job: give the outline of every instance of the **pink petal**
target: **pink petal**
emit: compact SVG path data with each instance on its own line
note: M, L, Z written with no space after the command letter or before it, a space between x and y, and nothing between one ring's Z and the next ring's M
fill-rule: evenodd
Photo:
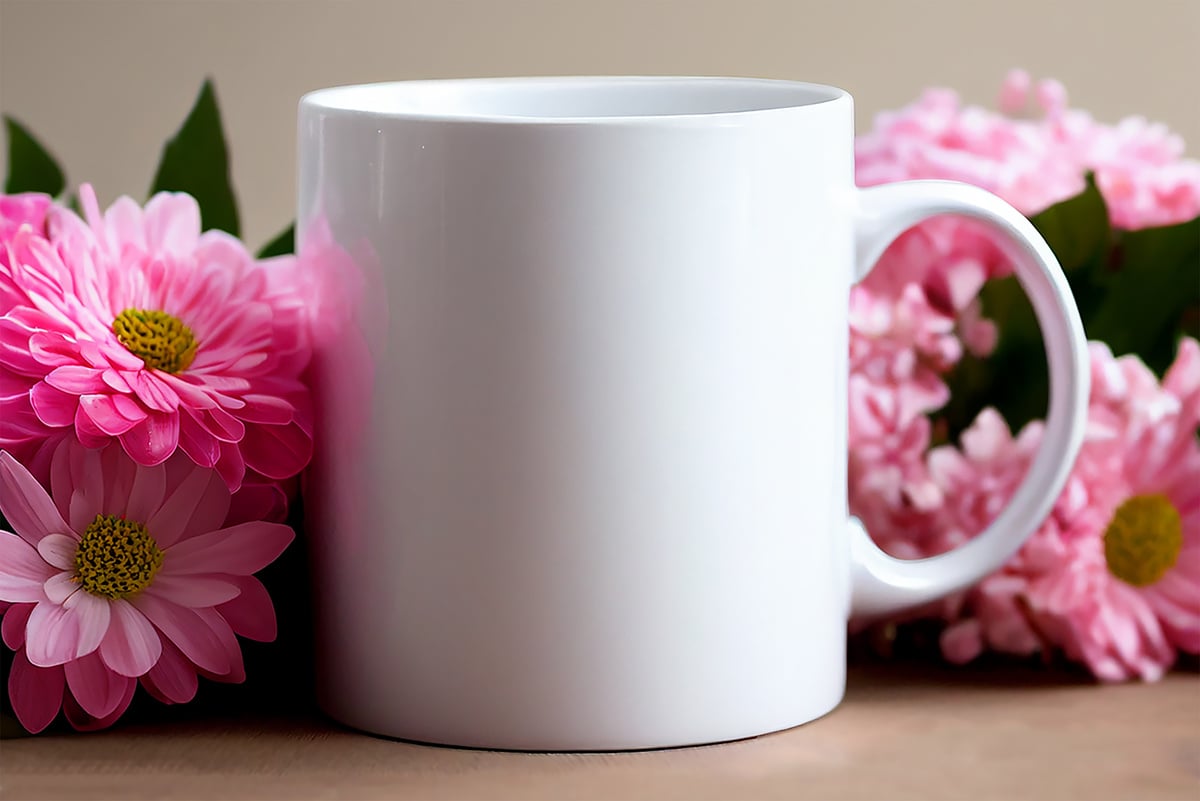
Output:
M284 425L292 422L294 411L292 404L280 397L260 394L248 394L241 397L246 404L239 412L239 417L246 422L273 425Z
M253 371L257 369L264 372L269 372L269 368L263 367L268 358L268 353L261 351L248 353L235 360L225 368L228 372L237 373L245 373Z
M240 450L237 444L229 443L221 443L221 457L216 466L231 492L236 491L240 486L247 470Z
M211 575L173 575L159 574L145 592L172 603L189 608L210 607L229 601L239 595L240 589L230 578Z
M221 407L201 411L198 418L209 432L218 439L224 442L238 442L242 440L245 434L245 426L242 421Z
M80 339L76 344L79 351L79 356L92 367L101 371L113 366L120 366L127 363L126 359L131 358L139 362L138 366L142 367L140 358L133 355L118 343L97 342L89 339ZM108 326L96 320L97 326L104 334L108 334ZM124 354L124 358L120 358L120 354Z
M260 520L271 522L284 522L287 518L288 497L283 488L273 482L268 484L246 483L232 496L230 510L225 521L227 526L239 523Z
M102 381L110 388L118 393L127 394L134 392L133 386L122 372L112 368L104 369L101 375Z
M144 412L141 416L130 419L118 411L118 405L115 396L99 394L87 394L81 396L79 401L81 410L99 430L110 436L120 436L147 418Z
M239 683L245 680L244 665L240 645L229 624L216 610L210 608L196 609L198 615L221 644L229 661L229 668L221 673L206 671L204 672L217 680L228 683Z
M65 427L73 424L75 417L78 400L76 395L65 393L43 382L39 382L30 390L30 400L37 417L46 425L52 427Z
M296 423L283 426L254 425L247 428L245 437L240 444L242 453L248 467L269 478L276 479L286 479L299 473L308 465L312 456L312 438Z
M82 406L77 404L75 412L74 425L76 437L81 445L88 449L96 449L106 446L110 441L110 436L95 423Z
M212 470L194 467L170 496L164 501L159 509L146 524L161 549L168 549L179 540L203 506L203 514L207 521L212 521L212 527L202 529L196 533L212 531L222 524L229 505L229 493L218 473Z
M14 651L20 650L25 641L25 627L30 614L34 608L34 604L17 604L11 606L4 612L2 621L0 621L0 635L7 646Z
M236 575L250 575L274 561L294 538L294 531L286 525L263 522L249 522L182 541L165 551L162 571L163 575L190 575L200 573L220 573Z
M1195 393L1200 392L1200 343L1189 337L1184 337L1180 339L1175 360L1166 373L1162 385L1164 389L1182 399L1188 399Z
M104 496L98 512L107 511L111 513L124 512L127 517L131 515L128 508L138 471L142 469L128 457L118 443L112 443L101 452L100 473L104 481ZM143 517L137 522L145 522Z
M69 519L73 532L85 532L103 510L104 496L104 476L100 451L73 446L70 456L70 468L73 486L69 508Z
M63 709L65 717L72 727L79 731L95 731L110 727L127 709L134 695L137 685L137 681L132 679L124 679L124 690L113 712L102 718L94 718L86 713L70 693L66 694L63 700Z
M245 404L240 399L233 397L228 393L240 394L246 392L254 386L251 381L243 377L212 373L201 373L187 377L192 380L200 382L206 392L213 393L221 393L222 403L227 408L240 408Z
M6 405L16 403L23 403L28 401L28 394L34 382L27 377L18 375L10 369L4 369L3 355L0 353L0 401ZM8 415L6 411L5 417L7 422Z
M37 550L41 557L50 565L61 570L67 570L74 567L75 557L78 546L78 540L71 536L60 534L51 534L43 538L37 545Z
M212 478L203 495L197 503L194 511L188 519L180 539L186 539L217 530L225 525L231 504L231 494L217 471L211 471Z
M62 338L48 333L34 333L26 326L10 317L0 317L0 364L17 373L28 376L39 376L44 373L44 368L50 364L37 358L38 354L31 351L35 338L40 336L50 339ZM52 358L57 359L59 363L69 363L73 361L73 356L53 354ZM0 248L0 259L4 251Z
M131 458L143 465L157 465L166 460L177 447L179 439L179 417L177 413L150 413L146 419L119 437L122 445Z
M157 194L148 201L144 210L144 227L146 244L151 253L161 253L191 259L198 243L201 227L199 208L195 200L187 194L162 192Z
M29 354L40 366L55 367L71 364L78 364L79 358L77 346L64 334L57 332L36 330L27 338L27 349ZM11 341L10 337L20 336L15 329L10 335L0 324L0 341Z
M82 656L79 648L80 636L80 615L70 614L66 608L60 605L42 602L36 605L32 611L26 626L26 654L33 665L40 667L52 667Z
M133 605L141 612L172 642L181 650L184 655L199 667L217 674L227 673L232 667L224 645L195 610L179 606L143 592L132 600Z
M166 472L162 464L148 467L139 465L136 469L125 510L127 518L143 523L151 518L161 506L165 492L166 482Z
M82 590L73 594L63 602L64 609L79 618L77 655L82 656L94 652L99 646L109 628L111 617L111 601Z
M198 686L198 679L195 667L168 641L163 647L161 658L154 665L142 678L143 685L155 698L164 703L186 703L194 699Z
M132 353L117 341L98 343L96 356L91 361L95 366L106 369L110 367L119 370L128 387L125 391L134 392L136 388L137 378L146 369L144 361L138 356Z
M232 578L239 584L240 594L235 598L217 607L217 611L224 617L237 634L255 641L266 642L274 640L277 635L277 622L271 599L265 587L258 579L250 576Z
M101 375L102 371L94 368L77 365L64 365L54 369L44 379L46 383L55 388L69 394L78 395L103 391L106 387Z
M205 467L212 467L216 465L220 455L220 443L196 418L196 412L189 408L185 407L181 416L179 446L196 464Z
M128 679L113 672L106 667L97 655L93 653L65 664L64 671L67 684L72 694L83 710L93 717L102 718L112 713L120 703L127 687Z
M133 245L138 251L146 250L146 240L143 224L143 210L139 204L127 196L120 196L100 217L99 210L86 207L88 221L97 235L112 255L119 255L126 245ZM86 185L87 191L91 192L91 185ZM84 190L82 186L80 192L82 198Z
M8 689L13 711L22 726L31 733L39 733L53 721L62 705L65 681L63 668L59 667L45 668L31 665L24 651L17 651L8 678Z
M115 411L126 419L135 422L140 422L148 416L148 412L137 400L135 395L131 394L131 390L120 388L116 394L108 393L113 402ZM121 379L123 383L128 383L123 374Z
M51 533L68 533L70 529L45 491L35 478L7 452L0 451L0 510L16 533L30 545L36 545L41 538Z
M51 496L60 515L65 520L69 515L70 500L73 492L74 482L71 463L75 451L74 444L69 437L65 437L51 452L50 479Z
M979 619L965 619L957 622L944 630L940 638L940 646L944 657L953 664L965 664L975 659L983 651L983 642L981 626Z
M174 416L180 404L180 400L178 396L168 383L164 382L153 372L147 370L137 374L135 391L139 399L151 410Z
M0 428L0 449L7 449L25 453L21 448L32 443L59 435L59 431L49 430L37 418L29 404L27 396L13 399L0 398L0 408L4 409L4 426Z
M45 597L42 588L46 580L57 571L46 563L29 543L9 532L0 531L0 600L12 603L29 603L43 601Z
M99 648L99 656L110 669L123 676L136 677L146 674L159 660L163 652L162 640L159 634L142 613L126 600L116 600L111 605L112 617L109 630Z
M201 380L193 376L169 374L162 374L158 377L170 386L181 399L181 405L198 409L212 408L217 403L210 394L207 380L199 385L192 382ZM247 388L250 382L244 382Z
M43 585L43 592L45 596L51 603L61 605L70 597L81 590L80 584L74 580L72 572L62 571L55 574L45 581Z

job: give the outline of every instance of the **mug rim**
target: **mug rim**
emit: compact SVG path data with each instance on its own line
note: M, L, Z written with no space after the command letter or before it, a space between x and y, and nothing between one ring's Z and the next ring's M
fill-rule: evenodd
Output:
M347 84L313 90L301 96L299 108L335 115L359 116L380 119L533 125L607 125L693 123L717 124L752 117L802 111L851 103L850 93L832 85L770 78L730 76L617 75L611 76L531 76L425 79ZM691 91L695 100L704 101L706 94L724 90L730 93L723 103L710 96L697 107L679 111L615 113L539 114L490 111L467 102L457 109L451 104L440 110L405 105L400 100L451 98L468 93L490 93L496 97L551 91L579 93L604 88L624 88L632 91L662 88Z

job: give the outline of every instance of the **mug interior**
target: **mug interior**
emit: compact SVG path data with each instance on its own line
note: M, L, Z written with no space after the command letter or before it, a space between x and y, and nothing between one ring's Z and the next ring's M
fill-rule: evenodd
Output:
M319 90L306 96L303 102L323 108L392 116L416 116L494 120L580 120L592 118L645 118L718 115L801 107L834 101L846 95L842 90L822 85L778 80L739 78L616 77L612 78L515 78L412 81L355 85Z

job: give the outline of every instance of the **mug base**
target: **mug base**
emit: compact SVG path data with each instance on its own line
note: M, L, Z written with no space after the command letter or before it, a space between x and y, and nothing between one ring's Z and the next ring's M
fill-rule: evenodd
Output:
M480 750L519 753L632 753L648 751L672 750L728 744L779 733L806 725L822 718L834 711L844 696L840 692L831 702L815 706L811 713L781 724L772 724L767 727L758 726L746 731L730 731L728 735L699 734L694 737L683 736L669 739L639 736L635 732L619 740L607 737L590 744L587 737L574 732L561 738L515 736L511 733L502 737L490 737L464 731L455 736L425 736L405 726L381 726L352 714L341 714L325 702L320 704L323 713L337 725L367 735L414 745L467 750Z

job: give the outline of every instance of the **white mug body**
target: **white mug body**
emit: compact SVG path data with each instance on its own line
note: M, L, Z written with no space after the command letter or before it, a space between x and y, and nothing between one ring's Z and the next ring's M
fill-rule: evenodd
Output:
M320 704L335 719L370 732L433 743L525 750L602 750L678 746L736 739L795 726L830 712L843 696L851 572L846 489L848 292L856 277L852 100L837 88L781 81L703 78L533 78L395 83L321 90L300 102L299 241L302 259L327 239L349 256L337 287L346 294L314 359L317 450L306 496L314 587Z

